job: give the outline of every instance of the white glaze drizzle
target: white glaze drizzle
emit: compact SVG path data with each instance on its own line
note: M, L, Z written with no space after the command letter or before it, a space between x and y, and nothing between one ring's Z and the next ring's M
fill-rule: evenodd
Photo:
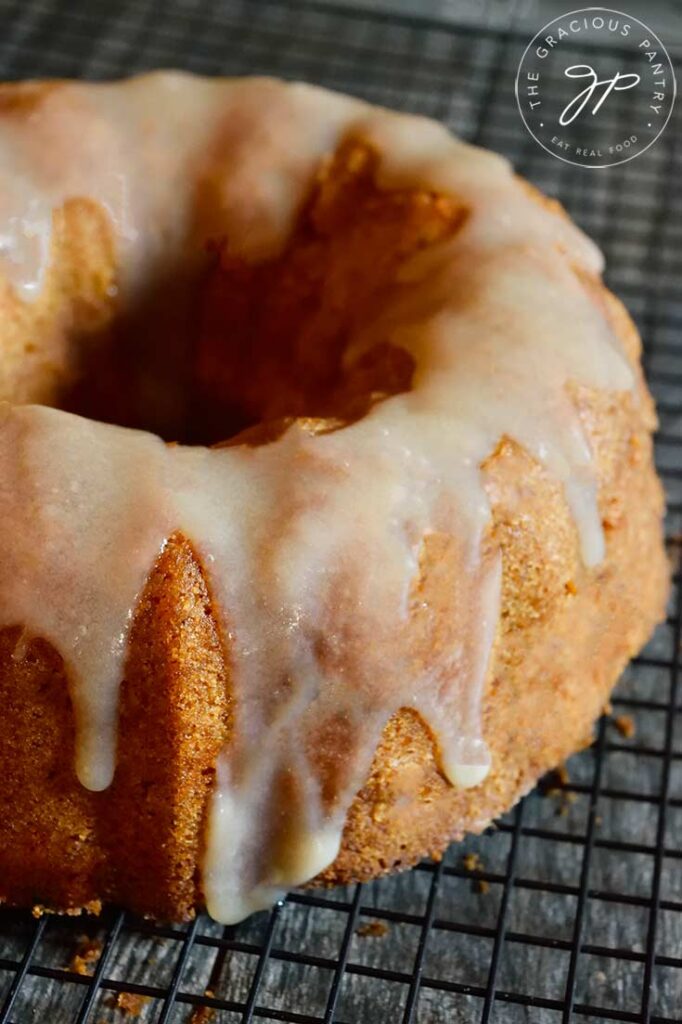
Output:
M413 390L385 401L359 422L334 433L313 437L296 424L271 445L214 449L167 447L157 438L35 406L4 406L0 415L0 522L0 620L49 639L65 659L72 686L78 737L77 772L84 786L105 789L115 770L117 700L130 621L149 570L171 532L183 531L201 557L230 653L236 712L235 739L220 757L208 826L203 882L210 913L228 923L272 902L287 887L306 881L335 859L348 806L366 775L384 724L401 707L417 708L437 736L443 769L454 785L476 785L487 773L490 759L481 734L481 700L498 617L501 570L499 555L480 555L491 514L479 466L504 435L516 439L563 483L587 565L601 561L603 544L591 455L566 387L569 382L605 389L631 389L633 374L604 318L570 268L569 261L594 273L602 266L597 249L567 222L529 199L503 159L460 143L432 121L387 113L311 87L259 81L209 81L163 72L118 85L58 85L28 119L0 121L0 270L26 301L35 301L45 277L52 211L70 197L88 196L107 208L116 230L124 296L210 236L226 234L232 249L253 260L272 255L284 243L318 162L348 131L363 137L381 153L381 187L422 186L456 197L471 213L457 237L408 260L387 308L350 340L347 363L386 338L413 353L416 369ZM423 537L435 531L453 536L468 572L457 582L459 644L426 673L414 671L406 626ZM349 744L331 806L325 806L311 759L317 737L330 720L348 724ZM278 814L277 790L285 778L299 787L285 822ZM59 145L60 159L48 163L38 157L48 143ZM211 203L195 204L199 184Z

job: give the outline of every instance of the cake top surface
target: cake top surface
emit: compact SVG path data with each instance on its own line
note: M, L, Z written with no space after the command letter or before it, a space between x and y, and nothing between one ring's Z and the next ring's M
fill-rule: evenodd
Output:
M481 723L481 702L498 625L501 559L490 540L490 503L481 466L504 437L517 442L563 486L585 565L596 566L605 553L593 460L570 389L632 390L634 374L605 315L582 280L601 270L600 253L563 215L533 199L502 158L460 142L434 121L385 111L313 87L261 79L209 80L165 72L113 84L33 83L0 88L0 274L26 307L38 305L49 273L54 213L74 198L86 198L106 210L115 237L118 298L123 309L159 274L177 262L200 267L210 238L223 238L231 256L251 265L274 259L284 250L320 166L349 138L377 154L376 185L381 192L414 190L454 201L467 212L453 235L404 258L371 317L357 325L343 352L348 367L386 341L409 354L415 364L411 389L370 406L363 418L321 434L296 421L271 443L212 448L165 444L160 438L39 406L5 404L0 415L0 516L12 527L0 533L0 620L52 641L69 669L78 735L77 773L84 786L105 789L115 772L117 703L129 628L143 583L169 536L179 531L191 541L207 576L231 668L236 724L233 742L220 758L208 829L203 884L211 914L228 923L273 900L282 888L308 880L335 858L348 805L366 777L382 728L402 706L417 709L436 736L443 772L455 786L478 785L490 766ZM445 534L455 547L462 576L453 582L453 643L425 658L415 656L414 633L429 637L429 609L416 600L424 538ZM317 767L315 749L332 728L348 737L344 756L336 759L331 795ZM284 777L295 780L284 846L275 801Z

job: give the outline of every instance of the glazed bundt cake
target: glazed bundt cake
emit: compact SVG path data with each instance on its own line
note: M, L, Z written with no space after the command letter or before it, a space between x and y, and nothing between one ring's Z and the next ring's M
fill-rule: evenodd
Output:
M640 370L638 334L623 307L600 283L601 255L554 204L515 176L503 158L459 142L431 120L384 111L310 86L262 80L208 80L161 72L118 84L28 83L0 88L0 652L0 897L7 902L71 912L110 900L158 918L183 919L203 905L222 922L235 922L292 886L365 880L440 853L451 839L482 829L554 766L585 743L616 679L663 613L668 577L661 532L662 492L652 465L653 407Z

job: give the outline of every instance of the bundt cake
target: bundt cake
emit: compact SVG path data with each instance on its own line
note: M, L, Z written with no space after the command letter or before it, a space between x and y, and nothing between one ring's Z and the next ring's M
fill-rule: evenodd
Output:
M311 87L262 79L208 80L165 71L115 84L29 82L0 88L0 601L0 898L9 903L72 912L109 900L160 919L184 919L203 905L221 922L235 922L294 886L363 880L412 864L504 812L546 771L586 743L617 676L662 616L668 582L661 527L662 492L651 462L654 410L640 370L638 334L623 307L600 283L601 255L555 204L514 175L504 159L454 139L442 126Z

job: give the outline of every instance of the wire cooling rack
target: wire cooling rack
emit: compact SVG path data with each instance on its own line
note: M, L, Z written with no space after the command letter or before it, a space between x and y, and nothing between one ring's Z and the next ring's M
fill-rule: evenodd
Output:
M561 1024L579 1020L671 1024L682 1021L682 693L679 685L681 613L677 570L667 620L643 654L630 666L613 699L614 714L632 716L637 734L627 738L606 717L598 724L594 746L572 760L549 792L532 794L484 836L452 847L442 863L365 886L291 895L284 904L235 928L223 928L203 916L187 927L163 927L111 910L98 919L39 919L15 911L0 912L0 1022L120 1024L124 1019L165 1024L233 1024L258 1020L311 1024ZM656 146L631 163L597 172L562 164L535 145L520 122L513 95L516 66L528 39L512 31L460 29L430 21L288 3L191 0L67 4L0 0L0 73L4 79L34 76L109 77L163 65L212 74L268 73L304 79L442 119L460 134L509 155L519 169L560 200L607 252L609 282L635 315L646 343L646 370L657 397L661 423L656 449L669 500L668 528L672 555L676 557L682 525L682 244L681 201L680 106Z

